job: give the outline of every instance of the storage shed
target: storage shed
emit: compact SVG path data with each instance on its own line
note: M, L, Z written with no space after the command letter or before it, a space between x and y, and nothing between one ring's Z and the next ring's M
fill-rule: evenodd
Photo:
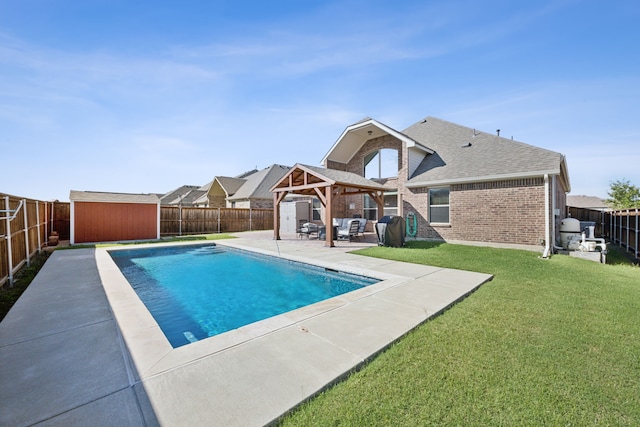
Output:
M71 218L70 244L96 242L158 239L160 239L160 200L156 194L139 194L78 191L72 190L70 194L71 210L70 214Z

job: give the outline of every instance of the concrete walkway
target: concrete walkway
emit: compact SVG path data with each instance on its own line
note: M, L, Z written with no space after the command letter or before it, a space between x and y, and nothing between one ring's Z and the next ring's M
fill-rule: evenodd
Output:
M54 252L27 290L0 325L0 425L15 426L38 425L55 426L84 425L243 426L266 425L341 378L418 325L467 295L492 277L484 274L409 264L354 255L346 252L372 243L341 242L334 248L324 248L324 242L297 240L293 235L275 243L269 233L240 233L241 238L215 242L379 278L382 282L351 293L175 349L170 346L151 317L114 267L104 249L83 249Z

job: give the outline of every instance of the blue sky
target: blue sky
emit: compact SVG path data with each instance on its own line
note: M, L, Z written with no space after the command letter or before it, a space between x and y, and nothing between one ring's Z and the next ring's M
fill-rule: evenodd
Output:
M368 115L400 131L429 115L487 132L500 129L503 136L566 154L573 193L605 197L612 181L626 179L640 187L640 4L636 1L398 1L124 1L0 0L0 168L3 172L0 192L47 200L67 200L70 189L140 193L168 191L183 184L202 185L219 175L233 176L250 169L297 162L317 165L345 128Z

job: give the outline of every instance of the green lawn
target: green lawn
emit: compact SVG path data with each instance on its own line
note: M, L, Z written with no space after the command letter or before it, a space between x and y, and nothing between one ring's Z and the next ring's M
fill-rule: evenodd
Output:
M613 253L609 258L615 265L604 265L560 255L544 261L533 252L421 242L412 242L403 249L374 247L356 252L365 255L494 274L494 279L440 316L420 326L350 377L305 404L281 421L284 426L335 425L373 426L406 425L629 425L640 426L640 268L631 266Z

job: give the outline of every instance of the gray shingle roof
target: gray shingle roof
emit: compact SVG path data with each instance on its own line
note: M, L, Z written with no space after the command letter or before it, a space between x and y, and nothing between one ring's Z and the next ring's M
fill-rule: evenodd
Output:
M226 193L228 197L233 195L244 185L247 180L246 179L231 177L220 176L215 178Z
M276 164L252 174L246 178L244 183L233 196L228 198L230 200L261 199L271 199L274 195L270 192L270 188L278 181L289 171L290 167Z
M579 208L592 209L604 210L605 209L610 209L607 203L602 199L598 197L593 196L579 195L568 195L566 202L567 206Z
M190 192L199 188L199 186L189 185L184 185L176 189L170 191L166 193L160 197L161 204L166 205L173 204L177 204L181 198L183 198Z
M336 170L338 169L330 169L319 167L300 164L305 168L309 169L319 174L336 182L358 186L384 190L384 186L374 181L351 172Z
M479 131L432 117L428 117L406 129L403 133L435 151L435 153L427 155L408 182L409 185L444 182L461 182L465 180L509 178L561 173L560 166L564 158L562 154Z

